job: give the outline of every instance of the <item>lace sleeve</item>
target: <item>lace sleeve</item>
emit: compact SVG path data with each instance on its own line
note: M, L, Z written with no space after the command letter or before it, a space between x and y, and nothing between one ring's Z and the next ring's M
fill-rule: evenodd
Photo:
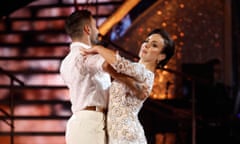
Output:
M154 81L154 73L150 72L148 73L146 73L145 77L146 75L146 83L148 86L148 90L149 96L151 92L153 87Z
M103 64L105 60L100 55L96 54L97 55L90 55L85 59L84 64L88 72L89 73L94 74L100 71L102 72L103 71L102 67L102 63Z
M135 78L135 79L140 81L144 81L145 79L144 73L146 69L145 68L144 66L138 63L132 62L128 60L123 57L121 57L117 52L116 57L117 61L114 63L110 65L119 73L122 73Z

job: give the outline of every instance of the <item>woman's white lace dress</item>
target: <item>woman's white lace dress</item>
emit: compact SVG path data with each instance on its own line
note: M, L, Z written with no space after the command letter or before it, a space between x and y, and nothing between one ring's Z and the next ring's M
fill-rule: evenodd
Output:
M109 144L147 144L143 128L139 121L138 114L145 100L141 100L134 96L127 86L121 83L116 80L114 80L110 88L110 94L108 111L107 120L107 126L109 138ZM117 55L117 62L111 66L120 73L123 73L133 77L138 80L144 82L148 85L148 91L150 94L154 80L154 74L150 71L145 68L144 65L137 63L133 63Z

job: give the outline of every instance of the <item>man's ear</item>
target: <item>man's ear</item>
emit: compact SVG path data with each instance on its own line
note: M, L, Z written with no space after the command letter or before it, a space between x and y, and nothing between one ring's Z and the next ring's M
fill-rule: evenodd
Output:
M84 29L83 27L84 32L88 34L89 36L90 32L90 27L88 25L84 25Z

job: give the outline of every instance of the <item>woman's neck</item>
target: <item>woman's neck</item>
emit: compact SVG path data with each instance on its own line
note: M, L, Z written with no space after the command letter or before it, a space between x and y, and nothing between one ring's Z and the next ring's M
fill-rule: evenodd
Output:
M156 68L156 64L154 63L145 62L140 60L139 63L143 64L146 68L154 73Z

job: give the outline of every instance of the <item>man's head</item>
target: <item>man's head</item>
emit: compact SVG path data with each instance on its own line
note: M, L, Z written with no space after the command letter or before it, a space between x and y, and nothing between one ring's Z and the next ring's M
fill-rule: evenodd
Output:
M96 26L96 22L92 15L90 11L86 10L78 10L74 12L66 19L66 21L65 28L67 33L71 38L74 41L82 40L86 40L87 37L91 44L94 44L98 42L98 30Z

